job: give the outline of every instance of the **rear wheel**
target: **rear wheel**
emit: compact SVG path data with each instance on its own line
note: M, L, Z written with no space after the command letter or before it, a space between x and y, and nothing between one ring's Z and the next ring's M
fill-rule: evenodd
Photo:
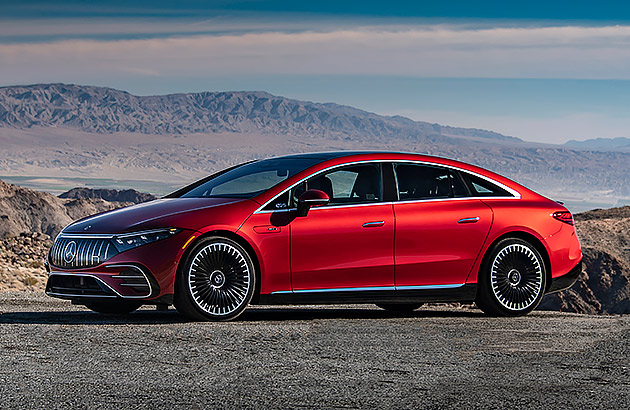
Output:
M251 300L255 289L256 276L252 259L246 250L236 242L230 239L222 237L210 237L201 240L194 246L180 272L176 282L174 303L178 311L195 320L216 320L220 321L234 319L243 312Z
M406 304L377 304L375 305L385 310L395 312L409 312L413 311L417 309L423 305L423 303L410 303Z
M124 301L93 301L84 304L90 310L103 314L127 314L132 312L138 309L143 303Z
M478 284L478 293L476 303L486 314L497 316L519 316L527 314L537 307L544 294L546 283L546 270L542 256L535 247L528 242L517 238L509 238L501 241L495 245L485 260L479 273Z

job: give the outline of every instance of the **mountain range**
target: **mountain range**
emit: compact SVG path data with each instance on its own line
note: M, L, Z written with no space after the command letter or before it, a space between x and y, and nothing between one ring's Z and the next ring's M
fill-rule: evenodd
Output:
M601 138L589 139L582 141L570 140L563 145L573 149L580 149L602 151L621 151L630 152L630 138L624 137L619 137L615 138Z
M39 186L60 192L76 186L79 179L87 186L107 188L135 187L152 181L142 189L157 194L163 194L217 170L242 161L297 152L354 149L408 151L448 157L479 165L510 177L550 197L567 201L578 210L630 203L630 152L619 150L572 149L567 145L538 144L484 130L452 127L395 116L382 116L346 106L299 101L261 92L210 92L147 96L135 96L126 92L102 87L60 84L0 87L0 177L27 186ZM67 178L76 178L71 184Z
M209 92L141 97L110 88L57 84L44 84L29 86L0 87L0 124L5 127L20 128L45 127L67 127L95 133L128 132L132 133L181 135L192 133L237 133L257 131L272 134L285 134L334 137L363 136L386 138L415 138L419 136L444 135L518 141L518 139L483 130L450 127L415 121L400 116L386 117L349 107L331 103L325 104L299 101L272 95L266 92Z

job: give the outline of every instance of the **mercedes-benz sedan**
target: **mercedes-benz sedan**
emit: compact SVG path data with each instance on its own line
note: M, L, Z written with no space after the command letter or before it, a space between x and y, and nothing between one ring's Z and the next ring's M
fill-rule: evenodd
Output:
M50 271L46 291L48 295L68 299L101 313L127 313L145 304L173 305L182 313L197 320L225 320L235 318L251 304L372 303L392 311L411 311L426 302L475 302L487 315L518 316L534 310L544 294L572 286L580 272L582 255L571 214L565 207L493 172L453 160L414 154L367 152L328 152L285 156L242 164L207 177L158 200L92 216L72 223L61 232L50 251L47 262Z

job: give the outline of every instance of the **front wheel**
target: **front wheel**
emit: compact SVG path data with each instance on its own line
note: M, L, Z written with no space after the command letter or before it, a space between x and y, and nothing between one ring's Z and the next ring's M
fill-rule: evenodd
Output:
M546 285L546 271L543 259L538 250L528 242L517 238L509 238L501 241L494 246L482 265L478 280L478 292L476 303L486 314L494 316L523 316L536 308L543 296Z
M195 320L214 320L221 321L233 319L242 313L251 301L255 288L256 277L253 262L247 251L233 240L222 237L209 237L201 240L193 247L183 267L179 272L175 287L175 305L178 311Z

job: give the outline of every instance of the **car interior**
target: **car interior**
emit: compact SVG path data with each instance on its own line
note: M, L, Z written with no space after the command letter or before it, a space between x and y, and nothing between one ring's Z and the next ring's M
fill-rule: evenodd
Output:
M451 196L451 181L447 170L432 167L409 165L398 165L396 168L396 174L398 182L400 200L413 199L447 198Z

